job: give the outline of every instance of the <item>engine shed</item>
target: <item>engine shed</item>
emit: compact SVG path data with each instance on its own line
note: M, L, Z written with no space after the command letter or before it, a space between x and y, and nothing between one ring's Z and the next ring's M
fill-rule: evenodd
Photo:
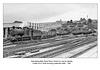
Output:
M23 23L3 23L3 36L4 40L6 37L7 39L10 33L11 28L14 26L17 28L20 28L20 25Z

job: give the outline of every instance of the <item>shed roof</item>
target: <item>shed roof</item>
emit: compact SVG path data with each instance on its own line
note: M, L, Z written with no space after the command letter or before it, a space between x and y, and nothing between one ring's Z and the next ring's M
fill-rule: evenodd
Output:
M23 23L3 23L3 27L10 27L14 26L17 27L21 27L19 26Z

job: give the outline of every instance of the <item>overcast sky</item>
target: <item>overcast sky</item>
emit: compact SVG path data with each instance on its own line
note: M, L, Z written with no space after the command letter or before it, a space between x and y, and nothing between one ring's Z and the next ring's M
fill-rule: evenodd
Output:
M79 18L84 17L86 18L87 16L87 14L90 18L97 19L97 4L65 4L67 3L63 4L31 4L33 3L29 4L24 4L25 3L21 4L4 4L4 23L14 22L16 20L22 21L26 21L29 22L27 21L38 22L53 22L57 20L61 19L65 21L66 19L66 21L71 19L75 20L79 20Z

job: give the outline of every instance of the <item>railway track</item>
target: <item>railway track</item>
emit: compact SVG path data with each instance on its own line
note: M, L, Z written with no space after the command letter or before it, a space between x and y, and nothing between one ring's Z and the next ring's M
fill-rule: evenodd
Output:
M55 43L50 45L42 46L29 47L27 48L28 47L24 48L15 50L4 51L4 53L3 57L6 57L14 55L18 52L25 51L25 53L33 51L33 52L38 50L48 48L58 46L56 45L67 44L65 45L72 44L78 42L82 40L86 40L85 39L87 40L92 38L90 36L89 38L85 38L73 40L67 42L67 41L60 42L56 44ZM62 47L58 49L64 48ZM94 37L94 39L95 39L95 38ZM51 50L51 52L52 52L52 51Z
M36 41L36 43L40 41L40 42L43 41L50 39L56 39L58 37L54 37L54 38L43 39L39 40L34 40L22 41L18 41L14 43L14 44L9 41L10 42L5 42L4 41L3 46L6 46L18 44L24 44L35 43ZM66 36L65 35L65 37L66 37ZM60 38L61 38L61 37L60 36Z
M29 52L30 51L36 50L40 49L38 50L43 49L57 46L58 45L70 43L73 43L77 41L80 41L82 39L75 39L77 40L72 40L68 41L64 40L65 41L59 41L58 43L58 41L52 44L41 46L42 45L38 46L33 46L35 47L31 46L33 47L28 47L20 48L15 50L9 49L11 50L4 50L4 57L10 56L13 55L18 52L23 51Z
M25 58L50 58L56 56L65 52L67 52L78 47L82 46L86 44L88 44L97 40L98 39L86 39L84 40L78 41L77 43L71 44L67 44L67 46L65 46L57 48L47 51L40 53L28 56L24 57Z
M36 46L40 44L40 45L43 44L48 43L52 43L60 41L62 41L62 39L60 40L51 40L43 42L37 43L33 44L35 43L27 44L22 45L24 44L20 45L11 45L10 47L8 46L9 47L5 47L4 46L3 51L7 51L5 50L9 51L16 50L16 49L20 49L28 47L29 48L31 46ZM71 39L64 38L63 40L67 40L65 39L69 40L73 40ZM80 37L80 38L84 38L85 37ZM74 38L74 39L78 39L78 38Z
M55 38L44 39L40 40L36 40L24 41L25 42L21 41L22 42L18 41L20 42L16 42L16 44L12 44L11 42L4 44L3 43L4 48L8 49L9 48L10 49L10 46L15 45L17 45L13 47L20 47L21 47L23 44L23 47L31 46L34 45L46 43L51 41L54 42L58 40L61 40L65 38L66 39L71 39L75 37L71 37L65 36L63 37L58 37L60 38L55 37ZM80 36L83 37L85 36ZM9 47L7 47L8 45ZM12 48L12 47L11 46L11 48ZM20 45L21 45L21 46L20 46Z

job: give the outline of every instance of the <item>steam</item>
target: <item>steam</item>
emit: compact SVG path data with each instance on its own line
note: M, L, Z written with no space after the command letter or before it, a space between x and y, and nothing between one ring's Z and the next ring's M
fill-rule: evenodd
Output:
M19 25L19 26L23 28L24 27L28 27L30 25L28 23L24 21L23 23Z

